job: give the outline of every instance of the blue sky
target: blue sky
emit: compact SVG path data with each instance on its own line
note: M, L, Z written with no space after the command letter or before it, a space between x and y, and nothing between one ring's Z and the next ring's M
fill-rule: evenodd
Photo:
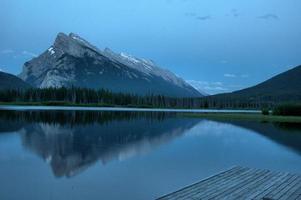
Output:
M125 52L135 56L154 60L159 65L172 71L183 78L199 86L204 90L211 94L236 90L256 84L276 74L301 64L301 0L254 0L250 1L232 0L127 0L45 0L41 1L31 0L0 0L0 69L14 74L20 73L24 62L41 53L52 44L58 32L73 32L78 34L100 48L108 47L117 52Z

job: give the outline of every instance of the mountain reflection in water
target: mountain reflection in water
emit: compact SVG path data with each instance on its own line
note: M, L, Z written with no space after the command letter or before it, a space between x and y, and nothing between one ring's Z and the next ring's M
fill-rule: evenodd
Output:
M100 161L105 164L114 160L120 161L139 154L149 151L157 146L168 142L182 135L198 123L201 119L179 118L171 113L162 113L158 112L154 113L132 112L104 112L82 111L0 111L0 118L1 127L0 132L7 132L18 131L22 139L23 145L39 156L51 166L53 172L56 177L71 177L81 172L98 161Z

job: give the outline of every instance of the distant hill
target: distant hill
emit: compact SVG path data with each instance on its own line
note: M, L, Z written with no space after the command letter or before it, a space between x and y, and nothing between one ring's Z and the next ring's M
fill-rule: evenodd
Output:
M220 102L224 101L224 102L228 101L233 103L234 101L239 102L248 102L252 103L261 102L272 102L276 103L278 102L297 101L301 101L301 66L297 66L297 67L282 73L274 77L255 86L241 90L230 93L221 94L215 95L209 97L210 100L214 100Z
M282 73L270 79L255 86L238 91L231 93L235 95L254 96L272 96L276 97L285 96L290 96L301 95L301 66L297 66L297 67Z
M23 71L19 77L28 83L39 88L58 87L72 87L70 86L98 89L102 88L115 92L129 93L141 95L148 95L152 94L179 97L200 97L203 95L185 81L169 71L158 67L153 61L134 57L124 53L116 53L107 48L105 50L101 50L91 44L84 39L77 35L72 33L68 35L63 33L59 33L56 38L54 44L39 56L24 64Z
M11 74L6 73L4 72L0 72L0 90L11 89L26 89L31 87L30 85L19 78Z

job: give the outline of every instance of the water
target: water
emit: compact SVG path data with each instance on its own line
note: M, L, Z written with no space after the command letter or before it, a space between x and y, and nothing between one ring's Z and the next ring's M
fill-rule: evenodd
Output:
M42 111L36 110L19 109L15 110L0 111L0 199L18 200L23 199L93 199L126 199L135 200L152 199L173 191L236 165L297 173L301 173L301 124L247 122L237 121L214 121L203 119L181 117L172 112L89 111L53 110Z

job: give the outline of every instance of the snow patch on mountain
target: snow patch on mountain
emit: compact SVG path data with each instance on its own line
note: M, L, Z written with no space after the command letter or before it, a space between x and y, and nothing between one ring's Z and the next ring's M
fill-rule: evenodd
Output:
M51 46L48 50L48 53L49 51L51 55L55 54L54 48L52 47Z
M132 62L137 63L139 62L136 58L130 55L124 54L126 53L123 53L119 54L122 55L120 56Z
M117 61L130 67L143 73L148 76L157 77L183 88L192 87L188 84L182 79L178 77L168 70L160 68L161 67L156 66L154 62L150 61L151 60L137 58L133 56L123 53L118 54L114 52L108 48L104 49L104 54L109 57L113 60Z

